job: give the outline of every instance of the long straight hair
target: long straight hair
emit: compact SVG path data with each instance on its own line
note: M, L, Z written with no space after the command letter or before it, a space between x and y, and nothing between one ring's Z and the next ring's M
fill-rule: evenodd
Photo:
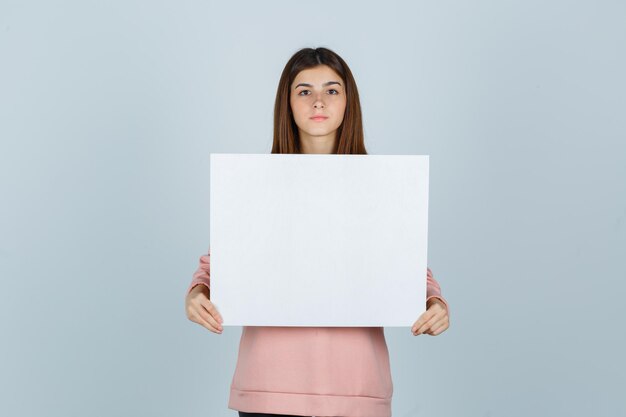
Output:
M367 154L364 143L361 108L356 83L346 62L336 53L329 49L322 47L317 48L303 48L296 52L289 60L285 66L281 75L277 91L274 110L274 128L272 153L301 153L299 133L290 104L290 86L301 71L321 65L326 65L333 69L345 82L346 106L343 120L337 130L337 141L334 154Z

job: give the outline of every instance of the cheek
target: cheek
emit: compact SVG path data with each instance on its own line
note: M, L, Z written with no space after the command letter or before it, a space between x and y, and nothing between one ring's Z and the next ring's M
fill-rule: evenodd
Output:
M299 120L302 119L303 111L302 105L292 101L291 104L290 102L292 112L295 120Z
M337 103L337 115L338 115L340 119L342 119L346 109L346 102L345 97L341 102Z

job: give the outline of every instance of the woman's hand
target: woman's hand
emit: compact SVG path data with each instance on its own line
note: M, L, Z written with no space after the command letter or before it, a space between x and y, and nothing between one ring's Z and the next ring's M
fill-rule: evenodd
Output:
M223 320L216 307L209 299L209 290L205 285L199 284L192 288L186 298L186 311L188 319L203 326L214 333L221 334L223 329L221 325Z
M424 333L435 336L446 330L449 326L448 310L444 302L436 298L431 298L427 303L427 309L412 326L412 330L413 335L419 335Z

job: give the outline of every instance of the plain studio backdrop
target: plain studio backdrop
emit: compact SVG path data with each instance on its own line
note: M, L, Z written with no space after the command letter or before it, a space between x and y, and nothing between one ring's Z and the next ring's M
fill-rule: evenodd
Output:
M393 416L625 416L626 338L623 328L626 267L626 5L618 1L291 2L135 1L0 1L0 416L236 416L226 405L241 329L229 327L219 336L186 319L183 296L200 257L209 247L209 153L270 153L273 105L280 73L289 57L301 47L327 46L340 54L351 67L361 94L367 150L372 154L430 154L429 265L450 304L451 327L439 336L412 336L409 328L386 329L394 381Z

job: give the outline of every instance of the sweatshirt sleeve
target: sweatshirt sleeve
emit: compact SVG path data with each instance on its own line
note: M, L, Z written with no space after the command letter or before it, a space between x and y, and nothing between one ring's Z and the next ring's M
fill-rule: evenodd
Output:
M440 299L445 305L448 311L448 317L450 314L448 303L441 294L441 290L440 285L434 278L431 270L427 266L427 290L426 297L427 295L426 302L430 299L435 297Z
M200 256L198 268L196 270L193 274L191 283L187 289L186 295L188 295L192 288L200 284L205 285L210 291L210 247L207 253Z

